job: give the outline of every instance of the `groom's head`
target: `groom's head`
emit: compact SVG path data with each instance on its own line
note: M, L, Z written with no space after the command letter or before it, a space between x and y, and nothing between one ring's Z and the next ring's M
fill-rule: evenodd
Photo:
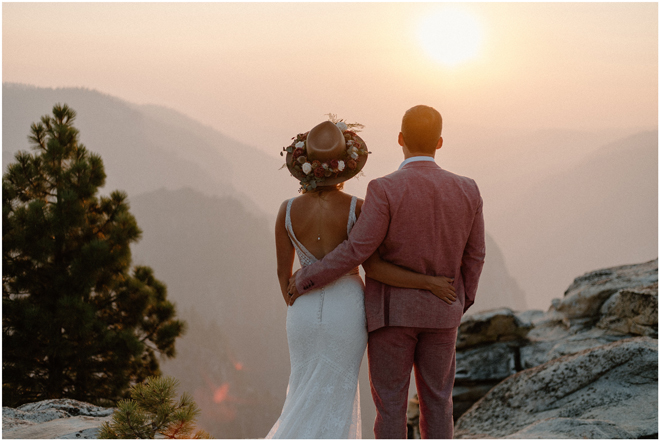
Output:
M407 110L402 119L401 131L399 135L399 144L406 147L412 153L418 153L430 155L434 154L436 149L440 148L442 144L441 136L442 126L442 118L439 112L431 107L423 105L418 105Z

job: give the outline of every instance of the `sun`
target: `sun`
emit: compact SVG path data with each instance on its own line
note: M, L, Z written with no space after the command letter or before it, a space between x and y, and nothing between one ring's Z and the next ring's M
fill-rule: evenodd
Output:
M476 57L480 50L482 38L482 31L479 22L470 14L462 10L447 8L423 18L418 29L418 36L424 50L437 61L448 66L454 66Z

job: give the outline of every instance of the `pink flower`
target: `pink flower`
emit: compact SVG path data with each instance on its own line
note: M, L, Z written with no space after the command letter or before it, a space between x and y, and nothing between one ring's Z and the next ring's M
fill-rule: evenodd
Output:
M347 161L346 165L349 169L354 170L357 166L357 164L355 160L351 159Z

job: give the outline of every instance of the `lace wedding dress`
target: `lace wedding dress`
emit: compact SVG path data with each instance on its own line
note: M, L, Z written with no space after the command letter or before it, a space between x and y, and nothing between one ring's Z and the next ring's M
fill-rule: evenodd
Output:
M361 438L361 423L358 384L358 374L368 339L364 306L364 286L356 268L351 272L325 287L314 290L298 298L292 306L288 308L286 326L291 365L291 371L286 397L281 416L265 438L332 438ZM291 223L290 210L293 199L288 202L286 213L286 228L303 267L318 260L296 239ZM348 234L356 221L355 213L356 197L352 197L347 228Z

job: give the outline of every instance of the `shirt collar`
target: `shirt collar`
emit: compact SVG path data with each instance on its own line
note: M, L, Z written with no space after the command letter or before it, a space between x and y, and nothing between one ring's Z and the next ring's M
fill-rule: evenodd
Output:
M398 170L400 170L407 164L412 162L425 161L435 162L435 159L433 157L425 156L413 156L403 161L399 167Z

